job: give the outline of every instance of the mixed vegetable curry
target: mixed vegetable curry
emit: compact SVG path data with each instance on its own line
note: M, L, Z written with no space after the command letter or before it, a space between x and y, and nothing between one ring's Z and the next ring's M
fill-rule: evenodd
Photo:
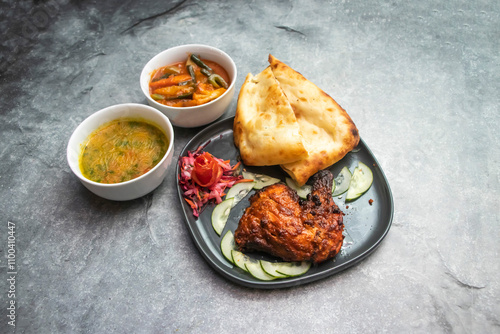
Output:
M188 107L200 105L207 103L221 96L228 88L230 84L230 79L225 69L217 63L209 60L203 59L191 53L184 62L179 62L162 67L153 72L149 85L149 91L152 98L159 103L174 107Z

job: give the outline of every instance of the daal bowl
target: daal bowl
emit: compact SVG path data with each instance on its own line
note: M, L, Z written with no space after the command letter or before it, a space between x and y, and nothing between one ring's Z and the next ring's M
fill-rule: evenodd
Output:
M86 188L95 194L106 199L118 201L125 201L135 199L143 196L149 193L158 187L163 181L167 173L168 168L172 161L174 150L174 131L171 123L165 115L154 108L147 105L131 103L125 103L111 106L100 110L85 119L74 131L70 138L67 148L67 161L71 170ZM102 125L111 121L124 118L131 118L145 121L155 125L164 132L169 141L168 148L164 156L159 163L146 173L134 179L124 182L109 184L95 182L85 177L80 170L79 160L85 143L89 135Z
M141 73L140 80L140 85L149 105L159 110L166 115L174 126L188 128L203 126L216 120L222 116L228 108L234 95L237 75L237 69L235 64L231 57L223 51L211 46L199 44L188 44L170 48L154 56L144 67ZM230 78L230 84L226 92L215 100L198 106L188 107L173 107L162 104L156 101L150 96L149 85L152 73L157 69L178 62L186 61L188 54L193 54L198 55L202 58L216 62L226 70Z

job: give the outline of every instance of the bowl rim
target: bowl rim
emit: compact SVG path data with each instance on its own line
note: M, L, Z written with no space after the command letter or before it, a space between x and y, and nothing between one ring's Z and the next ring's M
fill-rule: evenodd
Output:
M134 103L122 103L108 106L93 113L84 119L75 129L72 133L68 142L66 153L67 162L74 175L75 175L82 181L95 186L106 188L114 188L136 183L156 171L165 161L174 150L174 132L173 127L168 117L155 108L144 104ZM84 126L84 124L100 117L108 113L111 110L128 107L142 108L156 114L166 121L167 127L169 133L164 133L168 136L169 142L169 146L164 156L152 169L136 178L127 181L115 183L100 183L89 179L84 176L78 168L75 172L74 165L70 160L70 152L73 148L73 146L69 146L77 139L73 139ZM121 118L128 118L123 116L119 116L107 121L106 121L91 130L85 139L92 133L102 125ZM148 121L160 128L164 132L166 132L161 125L148 119L143 117L145 121ZM77 164L79 169L79 159L80 154L78 154ZM77 143L80 146L83 142ZM76 149L81 151L81 148Z
M222 50L212 46L204 44L184 44L171 47L162 51L158 53L149 60L144 66L141 72L140 77L140 82L141 90L148 100L160 108L169 109L177 111L188 110L193 110L208 106L217 102L223 97L228 94L230 90L234 89L236 83L237 73L237 67L233 59L227 53ZM147 75L149 76L151 72L147 73L146 69L148 65L162 56L168 52L174 51L178 49L183 49L196 48L205 48L220 54L227 58L233 69L234 74L231 78L231 83L227 89L222 95L211 101L197 106L179 107L174 107L162 104L155 101L145 89L142 84L142 78ZM146 82L149 83L149 78ZM163 65L165 66L169 64Z

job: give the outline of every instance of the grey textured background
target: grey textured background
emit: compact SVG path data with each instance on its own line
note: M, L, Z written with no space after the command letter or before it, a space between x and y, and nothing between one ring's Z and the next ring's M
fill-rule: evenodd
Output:
M500 5L498 1L247 1L48 1L1 1L0 10L2 38L0 42L0 299L0 332L11 333L15 329L7 325L7 222L16 223L17 274L16 287L16 333L25 333L381 333L500 333L499 189ZM356 266L337 275L299 287L267 291L244 288L220 277L201 257L188 234L176 194L174 167L157 190L141 199L124 203L109 202L90 194L71 173L64 157L70 134L83 119L105 106L128 102L146 103L139 86L139 71L152 56L166 48L185 43L203 43L219 47L233 57L238 67L238 92L247 72L258 73L266 67L269 53L293 67L336 99L350 114L364 139L379 161L389 181L395 201L394 222L387 237L375 253ZM176 129L175 155L201 129ZM225 117L235 114L236 95Z

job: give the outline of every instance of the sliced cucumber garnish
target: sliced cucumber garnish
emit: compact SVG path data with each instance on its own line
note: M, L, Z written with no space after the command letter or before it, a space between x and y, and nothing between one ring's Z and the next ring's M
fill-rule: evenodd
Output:
M232 232L231 231L227 231L221 241L221 251L223 255L229 262L233 263L232 253L231 255L232 250L237 250L235 245L234 236Z
M289 277L277 271L285 265L284 262L271 262L263 260L261 260L260 263L263 270L269 275L273 276L277 278L284 278Z
M334 180L335 188L332 194L332 196L337 196L342 194L348 190L351 182L352 175L350 171L347 167L344 167L339 173L337 177Z
M220 236L225 226L230 213L230 211L233 206L234 198L229 198L216 205L212 213L211 217L212 225L216 233Z
M308 271L311 265L309 262L281 262L275 263L263 260L259 260L253 259L247 255L237 250L235 245L233 232L229 231L226 233L221 241L221 249L222 253L227 260L235 265L239 268L247 272L255 278L266 281L303 275Z
M303 261L301 262L283 262L281 266L277 271L279 273L287 276L288 277L292 277L299 276L304 274L309 270L311 266L310 262Z
M250 261L250 257L249 257L243 253L237 250L231 250L232 261L236 266L245 271L248 271L245 265L245 263Z
M361 162L358 162L358 166L354 169L351 180L349 188L347 192L346 199L348 201L354 200L358 198L370 188L373 182L373 174L370 168L366 165Z
M261 261L252 259L249 259L251 260L245 262L245 265L248 272L254 277L260 280L264 280L267 281L276 279L277 277L270 275L265 272L261 266Z
M312 186L308 185L304 185L300 187L298 185L294 180L288 177L286 177L285 181L288 186L296 191L300 198L307 198L307 195L311 192L312 188Z
M280 179L276 178L266 175L262 174L258 174L246 171L243 171L242 174L245 179L252 179L256 182L253 187L255 189L261 189L267 186L280 182Z
M226 196L226 199L233 198L234 198L234 200L232 204L232 208L249 193L253 188L256 182L255 181L253 182L244 182L238 183L232 186L229 190Z

